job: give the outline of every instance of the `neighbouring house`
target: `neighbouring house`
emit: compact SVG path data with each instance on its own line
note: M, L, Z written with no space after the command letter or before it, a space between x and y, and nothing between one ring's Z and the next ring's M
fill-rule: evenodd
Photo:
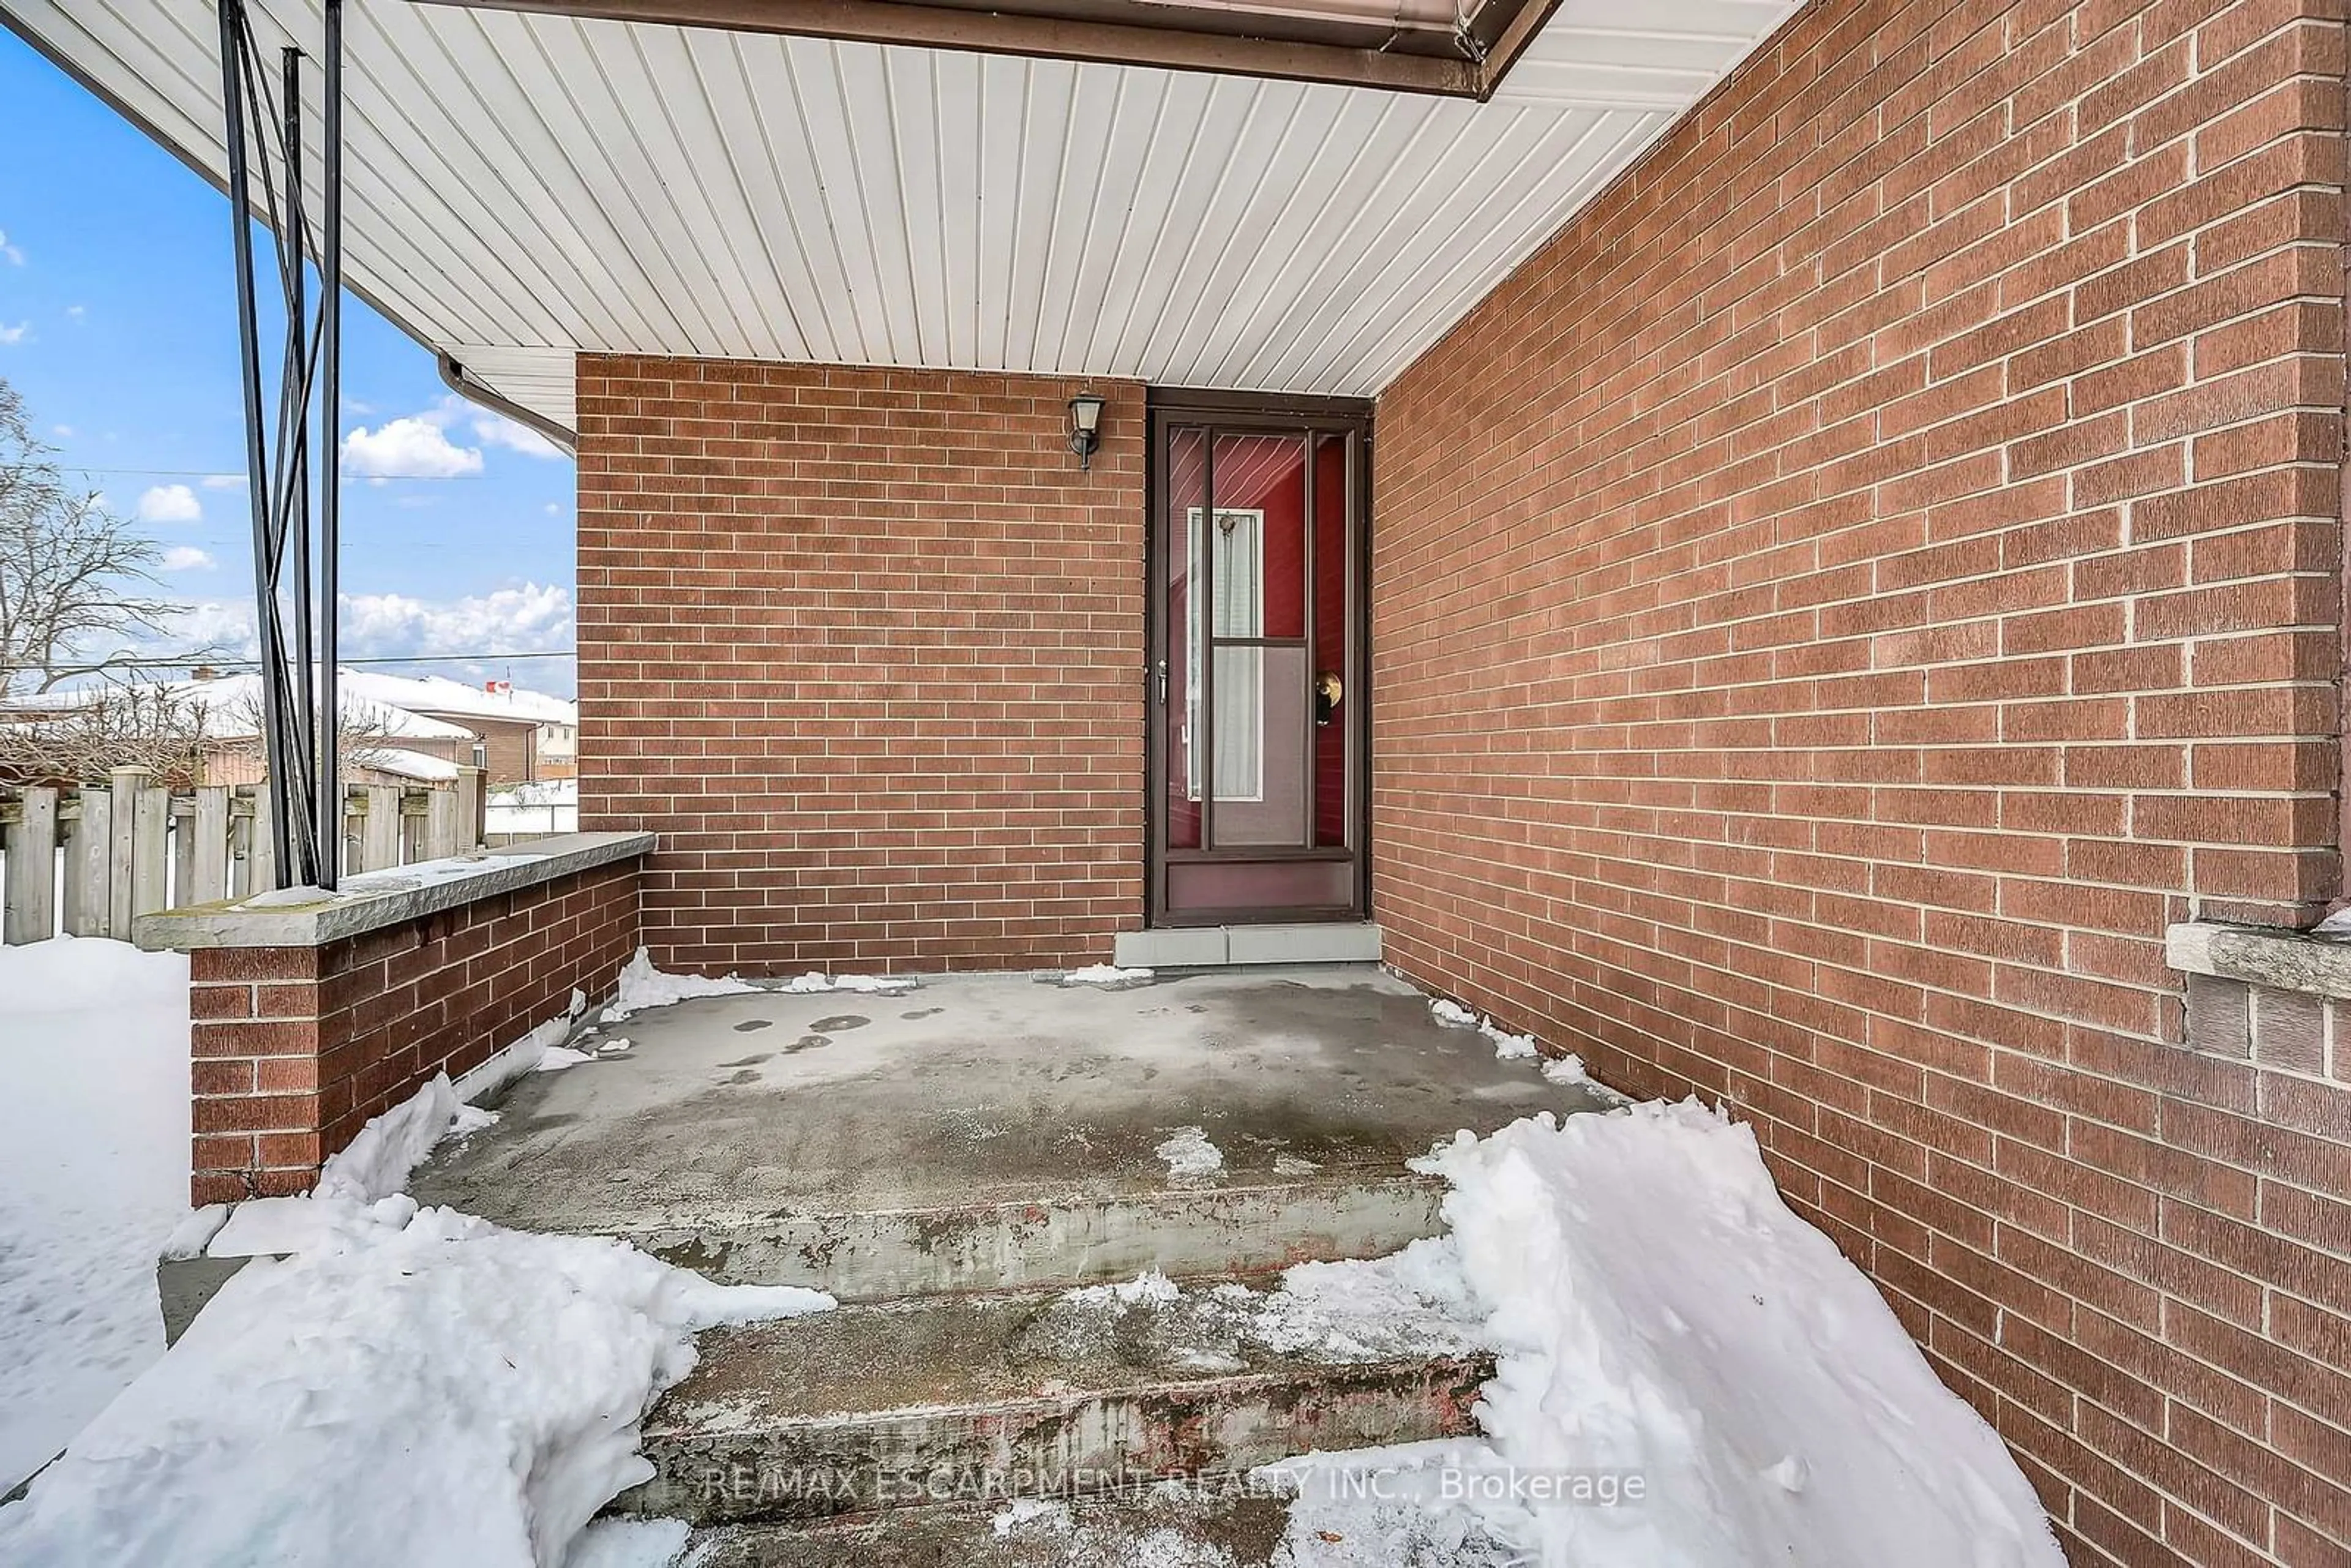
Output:
M482 767L483 737L474 729L397 706L346 685L338 695L343 727L351 739L346 749L346 782L446 785L457 779L461 767ZM187 681L155 683L137 688L140 696L177 716L173 722L198 737L198 775L181 782L205 785L246 785L265 778L261 685L257 675L203 672ZM78 707L112 688L84 687L16 698L1 722L37 723L41 715Z
M347 756L347 782L447 784L456 780L461 767L480 766L478 737L468 728L385 703L346 687L338 694L344 727L355 737ZM266 774L261 741L259 680L256 675L239 674L173 685L163 689L170 699L203 708L206 733L214 742L201 782L210 784L257 783Z
M573 778L576 770L577 705L502 681L477 686L440 677L407 677L347 668L339 671L339 698L346 727L367 742L351 758L356 782L363 773L425 783L451 781L461 765L482 768L492 785L517 785ZM210 747L203 783L247 783L261 777L259 677L203 670L188 681L154 684L141 690L200 719ZM87 701L95 689L66 689L15 705L26 716Z
M2343 896L2346 24L2338 0L1692 0L1468 6L1434 37L1387 5L1172 5L1082 26L1056 5L751 7L712 0L379 1L354 11L346 237L351 277L472 395L577 446L580 815L600 859L468 927L533 986L489 1021L511 1029L637 941L682 971L1000 968L1372 954L1641 1094L1696 1093L1752 1124L1787 1198L1873 1277L1939 1370L2010 1441L2078 1563L2339 1563L2351 1523L2351 969L2308 928ZM0 0L8 21L203 171L225 169L216 61L164 0ZM221 1101L198 1190L298 1188L356 1122L347 1085L270 1098L247 1082ZM199 961L199 983L336 987L326 948ZM433 1068L410 1053L367 1082L375 1103ZM199 1025L230 1058L255 1024Z
M520 785L571 778L576 772L579 716L576 703L515 685L510 680L496 680L475 685L438 676L411 677L346 669L340 677L345 687L368 701L466 729L480 738L488 780L495 785Z

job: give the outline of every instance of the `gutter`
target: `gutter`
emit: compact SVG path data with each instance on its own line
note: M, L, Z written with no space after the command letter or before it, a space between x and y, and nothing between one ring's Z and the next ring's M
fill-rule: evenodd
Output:
M578 441L576 433L492 390L474 376L445 350L435 349L436 368L443 382L456 394L529 429L576 458Z

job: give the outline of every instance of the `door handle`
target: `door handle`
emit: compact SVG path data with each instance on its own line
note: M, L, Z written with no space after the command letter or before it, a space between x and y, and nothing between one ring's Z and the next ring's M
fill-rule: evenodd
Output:
M1168 662L1163 658L1156 662L1156 674L1157 701L1163 707L1167 701L1169 675L1168 671Z
M1333 721L1336 708L1343 699L1343 688L1342 679L1335 672L1324 671L1317 676L1313 689L1314 723L1319 727L1327 727Z

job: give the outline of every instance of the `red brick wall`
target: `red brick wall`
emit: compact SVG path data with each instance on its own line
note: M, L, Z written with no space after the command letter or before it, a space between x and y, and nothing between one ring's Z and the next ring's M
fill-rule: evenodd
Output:
M403 1102L441 1071L455 1078L564 1010L574 988L602 998L638 944L638 863L613 863L319 947L198 948L192 952L193 1200L196 1205L308 1191L322 1161L345 1147L368 1120Z
M2340 1L1817 0L1381 398L1374 528L1375 909L1401 968L1586 1056L1604 1078L1640 1093L1698 1092L1753 1121L1788 1197L1874 1274L1948 1380L2000 1425L2084 1562L2338 1562L2317 1541L2351 1537L2351 1098L2339 1082L2303 1082L2283 1128L2252 1065L2184 1049L2181 983L2161 949L2166 921L2198 915L2298 922L2335 893L2345 26Z
M1089 382L1109 398L1105 445L1084 473L1065 446L1066 402L1081 382L1028 377L582 356L579 386L580 771L583 827L653 828L661 839L645 883L646 940L664 967L699 971L1050 966L1106 959L1113 931L1139 924L1142 904L1143 410L1138 386Z

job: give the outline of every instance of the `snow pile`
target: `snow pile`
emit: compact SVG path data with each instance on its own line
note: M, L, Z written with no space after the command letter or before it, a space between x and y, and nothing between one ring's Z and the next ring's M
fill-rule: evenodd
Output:
M1186 1126L1177 1130L1155 1149L1156 1155L1166 1164L1170 1176L1178 1181L1206 1180L1216 1176L1224 1166L1224 1156L1199 1126Z
M1418 1241L1398 1253L1371 1260L1300 1265L1287 1271L1277 1289L1263 1290L1235 1281L1185 1287L1155 1270L1129 1281L1075 1288L1061 1294L1024 1332L1024 1345L1060 1356L1114 1354L1126 1364L1241 1371L1251 1355L1274 1354L1343 1364L1415 1354L1458 1354L1481 1347L1484 1334L1479 1305L1468 1293L1452 1241L1439 1239Z
M1580 1056L1573 1053L1559 1057L1543 1059L1540 1070L1543 1077L1553 1083L1564 1086L1595 1085L1589 1077L1585 1064Z
M1444 1475L1476 1460L1499 1465L1490 1450L1473 1443L1435 1440L1374 1450L1314 1454L1259 1468L1248 1479L1259 1490L1290 1498L1282 1541L1273 1560L1287 1568L1385 1568L1426 1564L1433 1568L1520 1568L1529 1559L1498 1521L1446 1499ZM1365 1476L1378 1478L1371 1486L1360 1484Z
M1303 1354L1324 1359L1356 1360L1427 1349L1467 1350L1482 1345L1481 1304L1467 1286L1457 1245L1450 1237L1418 1239L1396 1253L1370 1260L1304 1263L1284 1271L1280 1290L1256 1297L1249 1333L1255 1342L1278 1352Z
M593 1521L575 1541L560 1568L673 1568L685 1553L691 1531L684 1520L602 1517Z
M152 1270L159 1249L187 1211L189 1126L188 962L183 955L142 953L122 942L66 936L0 949L0 1142L7 1165L0 1196L0 1479L3 1493L55 1455L88 1420L163 1350Z
M614 1003L604 1009L601 1018L604 1022L622 1022L640 1009L670 1005L695 997L747 993L761 988L732 976L716 980L656 970L646 949L641 946L618 976L618 991Z
M569 1544L606 1500L653 1473L638 1449L640 1419L654 1396L692 1367L695 1329L829 1309L831 1298L792 1287L720 1287L610 1239L519 1233L397 1195L365 1207L352 1199L305 1200L320 1221L304 1250L280 1263L256 1259L230 1280L172 1352L115 1400L18 1505L0 1511L0 1559L24 1564L262 1563L362 1568L430 1562L519 1568L563 1563Z
M1063 1293L1058 1305L1082 1311L1106 1310L1115 1314L1135 1306L1157 1307L1176 1302L1183 1294L1181 1288L1162 1270L1153 1270L1129 1281L1074 1288Z
M578 806L580 796L577 778L515 784L496 789L487 796L486 804L492 807L544 807L560 805Z
M373 1216L402 1224L415 1206L401 1195L411 1174L444 1140L466 1136L496 1123L498 1113L464 1103L444 1073L440 1073L401 1105L371 1120L346 1148L324 1161L318 1181L308 1195L247 1199L228 1208L201 1246L185 1245L200 1226L175 1234L165 1252L172 1256L209 1255L215 1258L279 1256L330 1245L341 1231Z
M1067 1534L1074 1529L1074 1521L1067 1503L1038 1497L1022 1497L1013 1500L1008 1506L992 1516L991 1524L995 1535L1000 1539L1008 1538L1017 1530L1041 1530L1056 1534Z
M347 1147L325 1160L311 1196L314 1200L350 1199L366 1204L402 1190L411 1174L444 1138L465 1136L496 1123L497 1113L461 1103L446 1073L440 1073L402 1104L369 1121Z
M786 992L796 994L816 994L838 991L883 995L895 995L916 988L916 982L909 977L851 974L830 976L820 971L810 971L789 981L781 988Z
M1058 983L1064 987L1089 985L1118 986L1140 983L1153 979L1155 971L1148 967L1122 968L1112 965L1099 964L1065 972L1061 976Z
M1501 1360L1479 1411L1499 1458L1521 1469L1627 1472L1643 1478L1648 1506L1549 1504L1524 1511L1514 1528L1544 1563L1593 1568L1798 1563L1812 1568L2011 1568L2063 1563L2034 1493L1991 1427L1938 1380L1883 1299L1825 1237L1782 1205L1750 1132L1691 1103L1522 1121L1481 1142L1466 1134L1416 1165L1454 1184L1445 1205L1468 1288L1492 1309L1484 1326Z
M1448 1027L1475 1028L1494 1043L1497 1058L1501 1060L1530 1059L1539 1055L1536 1040L1530 1035L1515 1033L1503 1028L1490 1017L1483 1017L1449 999L1441 998L1431 1000L1430 1013L1437 1021Z
M852 974L832 975L812 970L778 986L762 986L731 976L716 980L662 971L653 967L647 950L641 947L620 974L617 998L601 1015L601 1022L622 1022L642 1009L670 1005L698 997L742 994L771 989L791 994L820 994L840 992L894 996L917 988L917 982L910 977Z

